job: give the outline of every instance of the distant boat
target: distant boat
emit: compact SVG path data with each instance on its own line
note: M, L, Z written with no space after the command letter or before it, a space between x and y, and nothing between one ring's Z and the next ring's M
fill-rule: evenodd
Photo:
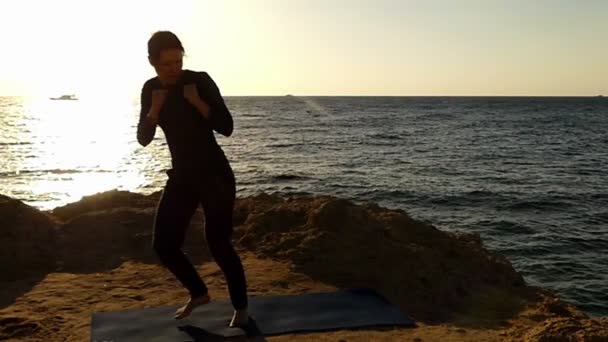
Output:
M75 95L71 94L69 95L63 95L59 97L52 97L49 99L54 100L78 100Z
M601 98L605 96L603 95L597 95L597 97Z

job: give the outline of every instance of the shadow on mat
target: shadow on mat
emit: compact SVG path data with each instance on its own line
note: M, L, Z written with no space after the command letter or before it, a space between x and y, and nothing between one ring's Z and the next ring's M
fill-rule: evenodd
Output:
M194 342L237 341L242 341L263 342L267 341L262 335L254 321L251 320L250 326L247 330L247 336L243 336L225 337L224 336L212 333L204 329L194 326L190 325L180 326L179 330L185 333L190 336L193 340L187 342Z

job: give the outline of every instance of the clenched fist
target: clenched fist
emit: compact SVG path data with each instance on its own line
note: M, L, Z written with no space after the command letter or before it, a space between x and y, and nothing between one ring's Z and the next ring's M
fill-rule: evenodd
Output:
M196 85L197 84L188 84L184 86L183 94L186 99L193 105L199 101L201 101L198 92Z
M165 89L158 89L152 91L152 99L151 110L159 112L163 105L167 95L167 90Z
M197 89L196 84L188 84L184 86L183 94L187 101L195 107L199 112L202 115L207 119L209 119L209 112L210 108L208 104L203 101L200 97Z
M167 94L167 89L158 89L152 91L152 101L150 109L147 115L148 119L154 124L158 123L159 119L160 112L166 98Z

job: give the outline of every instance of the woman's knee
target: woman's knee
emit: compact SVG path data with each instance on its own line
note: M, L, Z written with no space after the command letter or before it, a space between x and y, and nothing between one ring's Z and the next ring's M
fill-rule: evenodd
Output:
M180 248L179 244L172 242L172 239L163 239L155 237L152 242L152 249L159 255L164 255L173 253L179 250Z
M212 230L214 231L207 231L206 236L207 244L211 253L215 256L223 254L230 251L234 248L232 244L232 238L231 234L223 231Z

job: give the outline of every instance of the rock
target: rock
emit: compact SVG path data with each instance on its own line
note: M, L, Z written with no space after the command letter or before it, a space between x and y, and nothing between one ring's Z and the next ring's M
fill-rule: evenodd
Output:
M529 331L524 337L524 341L529 342L560 342L564 341L599 342L604 342L608 341L608 318L602 318L598 320L592 319L580 319L569 317L559 317L546 320Z
M476 290L490 286L504 288L523 286L524 282L520 274L515 271L507 259L485 249L477 236L462 234L457 237L415 220L402 211L386 209L375 206L360 206L343 199L326 196L316 196L267 201L258 206L249 206L237 244L266 257L279 257L290 259L301 271L338 286L358 286L375 288L394 301L402 304L407 311L416 313L421 318L439 317L457 309L467 296L474 294Z
M113 190L88 196L84 196L80 201L68 204L54 209L48 212L55 217L62 220L68 220L87 213L122 207L127 208L154 208L160 197L161 192L156 192L150 195L145 195L133 193L126 191Z
M56 265L56 253L57 249L56 236L57 223L48 215L15 199L0 195L0 221L2 225L0 232L0 274L0 280L14 280L25 276L29 274L52 271Z
M58 232L58 242L61 247L58 251L58 258L61 262L63 271L76 272L87 272L108 270L120 266L125 260L134 260L149 263L157 263L158 259L152 248L154 211L151 207L147 209L125 208L116 208L102 211L93 211L78 216L62 225ZM202 215L199 211L193 219L184 244L184 248L193 261L199 263L203 260L209 260L209 254L206 247L202 223Z

